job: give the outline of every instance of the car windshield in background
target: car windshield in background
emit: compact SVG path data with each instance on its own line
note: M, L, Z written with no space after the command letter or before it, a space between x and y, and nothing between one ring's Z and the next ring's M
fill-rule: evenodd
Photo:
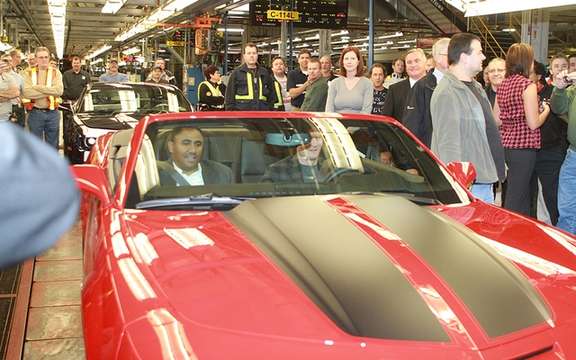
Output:
M186 101L181 92L169 86L154 86L142 84L115 84L97 85L97 84L85 93L83 98L80 103L78 112L82 113L97 114L136 113L151 113L182 112L191 110L189 103Z
M464 201L461 189L455 190L447 175L431 157L399 128L392 124L376 121L347 121L339 119L318 117L297 119L219 119L151 123L147 130L131 185L127 207L146 208L210 208L226 209L250 198L334 194L396 194L421 204L446 204Z

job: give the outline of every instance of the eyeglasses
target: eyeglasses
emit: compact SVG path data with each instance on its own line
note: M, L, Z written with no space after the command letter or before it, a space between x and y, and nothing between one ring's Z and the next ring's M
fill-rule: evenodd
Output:
M504 73L505 71L505 69L491 69L487 72L491 74L496 73Z

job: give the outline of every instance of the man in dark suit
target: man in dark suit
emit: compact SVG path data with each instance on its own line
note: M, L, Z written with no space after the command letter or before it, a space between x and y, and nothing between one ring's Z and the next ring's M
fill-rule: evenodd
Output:
M447 51L450 38L441 38L433 44L432 55L436 67L423 78L415 83L412 89L410 98L407 104L403 119L403 124L427 146L431 147L432 129L432 123L430 111L430 101L434 90L437 84L442 78L444 74L448 69Z
M382 110L382 114L393 117L402 123L406 109L407 102L410 96L410 92L415 83L426 75L425 62L426 64L426 55L422 49L417 48L408 51L405 58L406 68L408 78L390 86Z
M175 129L170 133L167 144L171 159L167 161L158 163L160 181L162 185L189 186L197 186L217 184L227 184L232 183L233 176L231 169L217 162L208 160L201 160L204 147L204 137L199 129L190 127L180 127Z

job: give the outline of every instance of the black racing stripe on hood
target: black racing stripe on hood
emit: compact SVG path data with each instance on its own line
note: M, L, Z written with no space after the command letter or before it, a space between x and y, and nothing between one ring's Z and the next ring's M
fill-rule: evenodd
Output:
M328 316L343 330L352 335L386 339L433 341L450 341L437 319L414 288L377 245L365 234L319 197L284 197L247 201L226 213L227 218L295 282L324 313Z
M545 303L521 272L508 261L499 255L470 230L443 215L425 207L421 207L397 197L344 197L350 202L393 231L435 270L465 303L489 336L496 337L542 323L550 318L550 314Z

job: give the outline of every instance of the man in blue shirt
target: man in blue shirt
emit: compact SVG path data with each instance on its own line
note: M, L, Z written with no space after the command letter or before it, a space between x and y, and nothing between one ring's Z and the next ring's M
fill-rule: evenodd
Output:
M108 71L100 76L99 81L102 82L129 82L128 75L121 73L118 72L118 62L115 60L110 60L108 64Z

